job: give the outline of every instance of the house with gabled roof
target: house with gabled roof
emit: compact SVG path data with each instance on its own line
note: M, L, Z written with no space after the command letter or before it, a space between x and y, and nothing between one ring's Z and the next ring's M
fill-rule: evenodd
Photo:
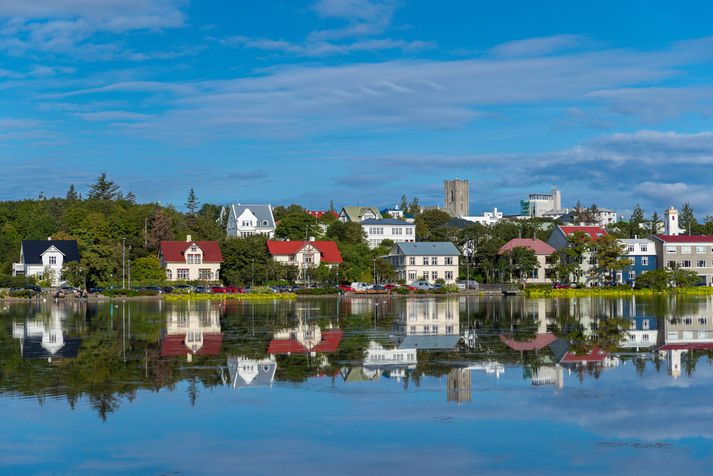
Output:
M53 286L61 285L61 272L64 265L70 262L78 262L80 258L78 247L76 240L54 240L50 237L46 240L23 240L21 244L20 261L13 264L12 272L14 276L31 276L49 280Z
M355 222L359 223L368 219L382 219L383 217L377 207L347 206L342 208L338 218L343 222Z
M570 245L569 239L577 233L581 233L588 240L593 241L608 234L604 228L597 226L570 226L558 225L553 230L547 244L557 250L560 254L560 259L567 259L566 250ZM588 251L583 254L581 262L579 265L579 271L570 277L570 281L578 283L590 283L596 266L595 258L593 253Z
M279 354L289 355L294 354L309 354L314 356L318 353L332 353L336 352L341 342L343 335L342 329L332 328L323 329L318 325L304 322L303 320L299 320L297 326L276 331L273 338L268 347L268 354L272 355Z
M385 240L390 240L394 242L411 242L415 241L416 225L402 220L391 218L386 218L382 219L364 219L361 223L369 247L373 249L377 247Z
M220 314L218 308L212 307L208 309L191 307L189 302L189 307L185 309L172 309L166 316L166 328L162 330L160 343L161 347L160 357L173 357L186 356L187 361L192 361L194 355L219 355L223 340L220 322Z
M301 270L317 267L321 264L331 267L339 265L343 260L335 241L287 241L267 240L268 251L274 261L284 264L297 266Z
M262 359L253 359L241 356L229 356L227 360L227 367L229 375L229 381L224 382L234 389L246 387L271 387L274 381L274 378L277 367L274 356L270 356Z
M269 204L246 204L234 203L229 206L228 220L226 228L227 236L243 238L249 236L259 234L265 235L269 238L273 237L276 226L273 214L272 206Z
M547 283L552 277L551 263L550 258L557 251L553 247L543 241L538 239L521 238L517 238L511 240L499 248L498 255L502 256L516 248L525 248L533 251L538 261L538 268L531 272L525 279L525 283Z
M165 271L167 281L219 281L220 269L223 259L220 247L217 241L194 241L188 234L185 241L160 241L159 256L161 266Z
M399 242L394 244L388 255L383 258L388 260L396 273L398 279L410 283L416 280L423 280L434 282L439 279L443 279L446 284L454 284L457 278L460 252L452 242Z

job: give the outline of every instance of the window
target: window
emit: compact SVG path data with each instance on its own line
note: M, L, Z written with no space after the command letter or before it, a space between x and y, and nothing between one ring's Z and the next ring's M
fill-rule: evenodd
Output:
M446 334L453 334L453 326L451 325L447 326L446 327Z
M432 281L433 279L434 281L438 279L438 273L437 271L433 271L431 274Z
M408 279L411 281L416 280L417 277L417 273L414 271L409 271L408 275Z
M432 257L431 260L431 265L435 266L438 265L438 258L436 257Z
M197 246L196 244L192 244L190 248L191 251L193 252L197 251Z
M424 326L423 327L423 332L426 333L430 332L430 326L426 325Z
M445 265L452 265L453 263L453 258L451 257L446 257L445 260Z
M648 257L641 257L641 265L644 266L648 266Z
M428 280L429 278L429 273L428 271L424 271L422 277L423 280Z
M696 253L705 253L705 247L703 246L696 246Z
M643 252L647 252L647 246L649 245L645 244L640 244L640 251Z
M439 329L437 325L433 325L435 326L432 326L432 333L434 334L438 334L438 329Z
M690 268L691 266L691 260L683 260L681 263L681 267L686 268Z
M642 327L644 330L648 330L650 327L650 323L649 319L646 319L642 320Z
M400 228L392 228L392 234L395 235L401 235L402 233L402 229Z
M416 326L412 326L414 325L410 326L410 332L415 333L416 331Z
M211 270L209 269L200 269L199 272L199 279L202 280L210 280L211 278Z
M628 247L628 252L634 252L635 250L635 245L631 244L629 244Z
M692 253L691 252L691 246L682 246L681 249L681 253L688 254Z
M187 264L193 264L193 254L187 254L186 256L186 260Z
M596 258L594 256L590 256L592 257L589 257L589 264L592 265L596 265Z
M166 273L167 280L171 280L173 279L172 274L172 270L168 269L167 268Z
M414 257L409 257L409 265L414 266L416 263L416 258Z
M676 250L675 246L666 246L666 252L669 253L675 253L676 251Z
M413 229L409 227L407 228L406 229L406 234L408 235L412 235L413 233Z
M634 280L636 277L636 272L634 271L630 271L629 274L629 279Z
M667 267L671 268L675 268L676 266L676 262L674 260L671 260L667 261Z
M697 263L697 267L700 268L705 268L706 266L706 260L698 260Z
M700 317L699 320L699 324L703 325L707 324L707 318L705 317Z
M311 253L305 253L303 256L304 262L309 264L314 263L314 255Z
M50 265L57 264L57 257L55 256L49 256L49 263Z
M268 222L267 220L263 220L262 222L262 226L268 226Z
M427 257L423 257L423 265L426 265L426 267L429 263L429 258Z
M446 271L445 274L445 279L448 280L452 280L453 278L453 272L451 271Z
M182 280L188 280L189 278L189 270L187 269L178 269L177 272L177 279Z

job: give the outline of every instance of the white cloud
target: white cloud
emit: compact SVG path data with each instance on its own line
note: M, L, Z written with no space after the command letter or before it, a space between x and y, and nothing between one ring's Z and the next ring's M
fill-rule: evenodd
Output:
M490 54L497 57L514 58L534 57L558 53L586 46L593 46L593 42L585 36L566 34L544 37L530 38L502 43L496 46L490 50Z

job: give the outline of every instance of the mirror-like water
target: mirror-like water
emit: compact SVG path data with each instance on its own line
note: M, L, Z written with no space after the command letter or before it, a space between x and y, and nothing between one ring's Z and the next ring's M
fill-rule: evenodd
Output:
M702 474L712 472L713 298L693 297L552 299L532 300L514 297L300 299L296 301L159 302L149 301L86 303L77 301L4 304L0 316L0 473L166 473L325 474L432 474L533 473Z

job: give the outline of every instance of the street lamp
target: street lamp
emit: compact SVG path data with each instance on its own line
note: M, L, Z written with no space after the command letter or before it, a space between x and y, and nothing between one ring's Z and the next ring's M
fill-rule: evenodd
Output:
M376 258L373 258L373 281L374 285L377 284L376 281L376 268L375 264L376 262Z
M251 288L254 287L254 259L252 259L251 262Z
M125 274L126 269L125 264L125 238L122 238L122 289L125 289Z

